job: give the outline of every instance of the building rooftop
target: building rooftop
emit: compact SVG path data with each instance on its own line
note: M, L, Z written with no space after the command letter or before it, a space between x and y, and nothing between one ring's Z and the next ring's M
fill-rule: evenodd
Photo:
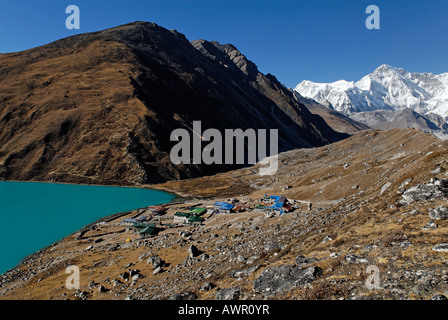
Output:
M181 217L187 217L191 214L190 213L186 212L177 212L173 215Z
M200 214L199 215L204 213L208 210L206 208L202 208L203 207L199 208L195 208L191 210L190 209L190 213L196 214Z
M227 203L223 203L225 204L221 205L219 209L224 210L231 210L234 206L233 204Z

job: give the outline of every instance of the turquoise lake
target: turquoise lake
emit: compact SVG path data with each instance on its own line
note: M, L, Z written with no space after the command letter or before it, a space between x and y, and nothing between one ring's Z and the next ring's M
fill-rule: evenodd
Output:
M0 274L17 265L25 257L77 231L86 225L111 214L132 210L150 205L166 203L172 201L176 196L165 192L156 190L121 187L76 185L28 182L8 182L0 181L0 215L1 219L0 228Z

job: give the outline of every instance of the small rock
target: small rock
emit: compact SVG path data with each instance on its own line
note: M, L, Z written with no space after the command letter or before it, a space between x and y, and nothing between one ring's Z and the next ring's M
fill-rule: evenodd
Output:
M104 286L100 285L98 288L98 291L101 293L103 293L107 291L107 290Z
M121 281L117 279L113 279L111 282L114 288L121 284Z
M85 300L87 299L88 293L83 291L77 290L74 293L74 295L75 297L80 299Z
M421 212L415 209L413 210L412 210L408 212L403 213L402 215L411 216L420 215L421 213Z
M148 264L151 264L153 269L157 269L158 267L162 267L164 263L160 257L156 255L153 256L148 258L147 261Z
M371 243L367 245L362 249L365 250L373 250L377 248L377 245L375 243Z
M188 257L193 258L197 257L198 256L202 253L195 245L191 245L188 250Z
M147 252L142 254L139 256L139 261L143 261L149 257L153 256L155 255L151 252Z
M128 272L123 272L123 273L119 275L122 279L126 281L129 280L130 276Z
M419 296L424 296L429 294L432 290L432 289L430 286L422 284L418 285L417 285L411 288L411 291L415 294Z
M274 242L270 242L266 244L264 248L264 251L268 251L267 252L277 249L281 249L284 247L279 243Z
M329 236L327 236L323 239L322 243L324 243L334 240Z
M161 272L162 270L163 269L159 266L160 267L155 268L153 272L153 275L155 275Z
M247 259L243 256L242 255L238 255L237 260L237 261L242 263L243 262Z
M444 220L448 219L448 208L445 206L440 206L428 212L428 213L432 221L433 220Z
M432 248L433 251L444 252L448 252L448 243L442 243L437 245Z
M197 295L193 292L182 292L174 295L167 299L170 300L193 300L197 299Z
M438 228L438 226L433 222L432 221L428 222L425 226L422 227L423 230L433 230Z
M429 300L448 300L448 298L446 296L442 295L438 294L440 295L436 295Z
M212 283L208 282L201 286L200 291L207 292L213 289L214 287L214 285Z
M142 278L142 275L140 274L134 274L136 275L132 276L132 281L136 281L141 278Z
M216 299L219 300L237 300L241 295L241 289L237 287L238 288L228 288L222 289L217 291L216 295Z
M313 263L318 261L318 259L311 257L310 258L302 256L303 255L298 255L295 259L295 263L300 267L302 267L310 263Z
M348 263L368 263L368 260L366 258L357 256L355 255L348 255L346 256L345 257L345 261Z
M336 258L340 256L342 254L339 252L334 252L330 253L329 257L332 258Z
M257 264L256 266L242 270L238 271L233 271L229 273L229 276L233 278L240 278L245 277L250 275L254 272L258 270L259 266Z
M380 195L381 195L389 189L389 188L392 184L393 183L389 182L385 184L384 184L381 189L380 191Z
M132 277L139 274L141 272L137 269L131 269L133 270L129 270L130 277Z

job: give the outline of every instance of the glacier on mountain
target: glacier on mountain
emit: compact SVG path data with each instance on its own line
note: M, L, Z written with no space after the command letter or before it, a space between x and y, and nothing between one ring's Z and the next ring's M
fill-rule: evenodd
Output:
M401 111L407 108L424 115L432 113L440 116L446 121L448 117L448 72L436 75L431 73L410 73L403 69L387 65L382 65L373 72L356 82L342 80L331 83L317 83L306 80L297 85L294 90L304 97L312 99L326 106L349 116L354 113L379 110Z

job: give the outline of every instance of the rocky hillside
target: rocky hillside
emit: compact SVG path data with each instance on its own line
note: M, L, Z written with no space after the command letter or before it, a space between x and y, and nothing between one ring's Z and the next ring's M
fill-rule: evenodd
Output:
M297 100L301 103L306 106L308 110L312 113L318 115L324 119L330 127L336 131L345 133L350 134L358 133L357 132L377 127L371 127L365 122L361 122L357 121L353 118L350 118L335 110L328 108L312 99L301 96L298 92L294 91L293 93Z
M354 113L350 117L351 120L360 122L369 126L372 128L384 130L412 128L418 129L424 132L431 133L442 139L448 139L448 125L442 117L436 114L432 113L424 115L418 113L408 108L399 111L389 110L379 110L375 111Z
M0 277L0 294L2 299L317 299L441 299L448 295L448 274L446 270L448 255L447 233L448 229L448 143L414 129L385 131L363 131L343 141L319 148L293 150L281 154L278 175L271 177L259 176L257 166L204 177L160 184L159 188L194 195L185 203L170 206L171 213L195 205L207 206L218 200L233 198L253 204L266 194L284 196L290 199L311 202L312 206L304 205L293 212L270 217L255 211L207 216L202 225L163 230L153 238L140 238L117 219L91 226L86 232L74 234L29 258L21 265ZM80 266L81 285L79 290L70 290L65 287L66 276L65 269L69 265ZM378 281L372 285L372 269L377 273Z
M293 148L321 146L348 137L334 131L319 117L312 114L302 105L271 75L263 75L258 68L234 47L202 40L190 42L181 33L167 30L153 23L137 22L102 31L73 36L39 47L21 52L0 55L0 178L10 180L30 180L109 184L131 184L152 183L210 174L230 169L226 166L172 165L168 154L175 142L170 141L170 133L178 127L191 131L193 120L202 120L202 129L215 128L220 130L236 128L279 128L279 149L288 150Z

